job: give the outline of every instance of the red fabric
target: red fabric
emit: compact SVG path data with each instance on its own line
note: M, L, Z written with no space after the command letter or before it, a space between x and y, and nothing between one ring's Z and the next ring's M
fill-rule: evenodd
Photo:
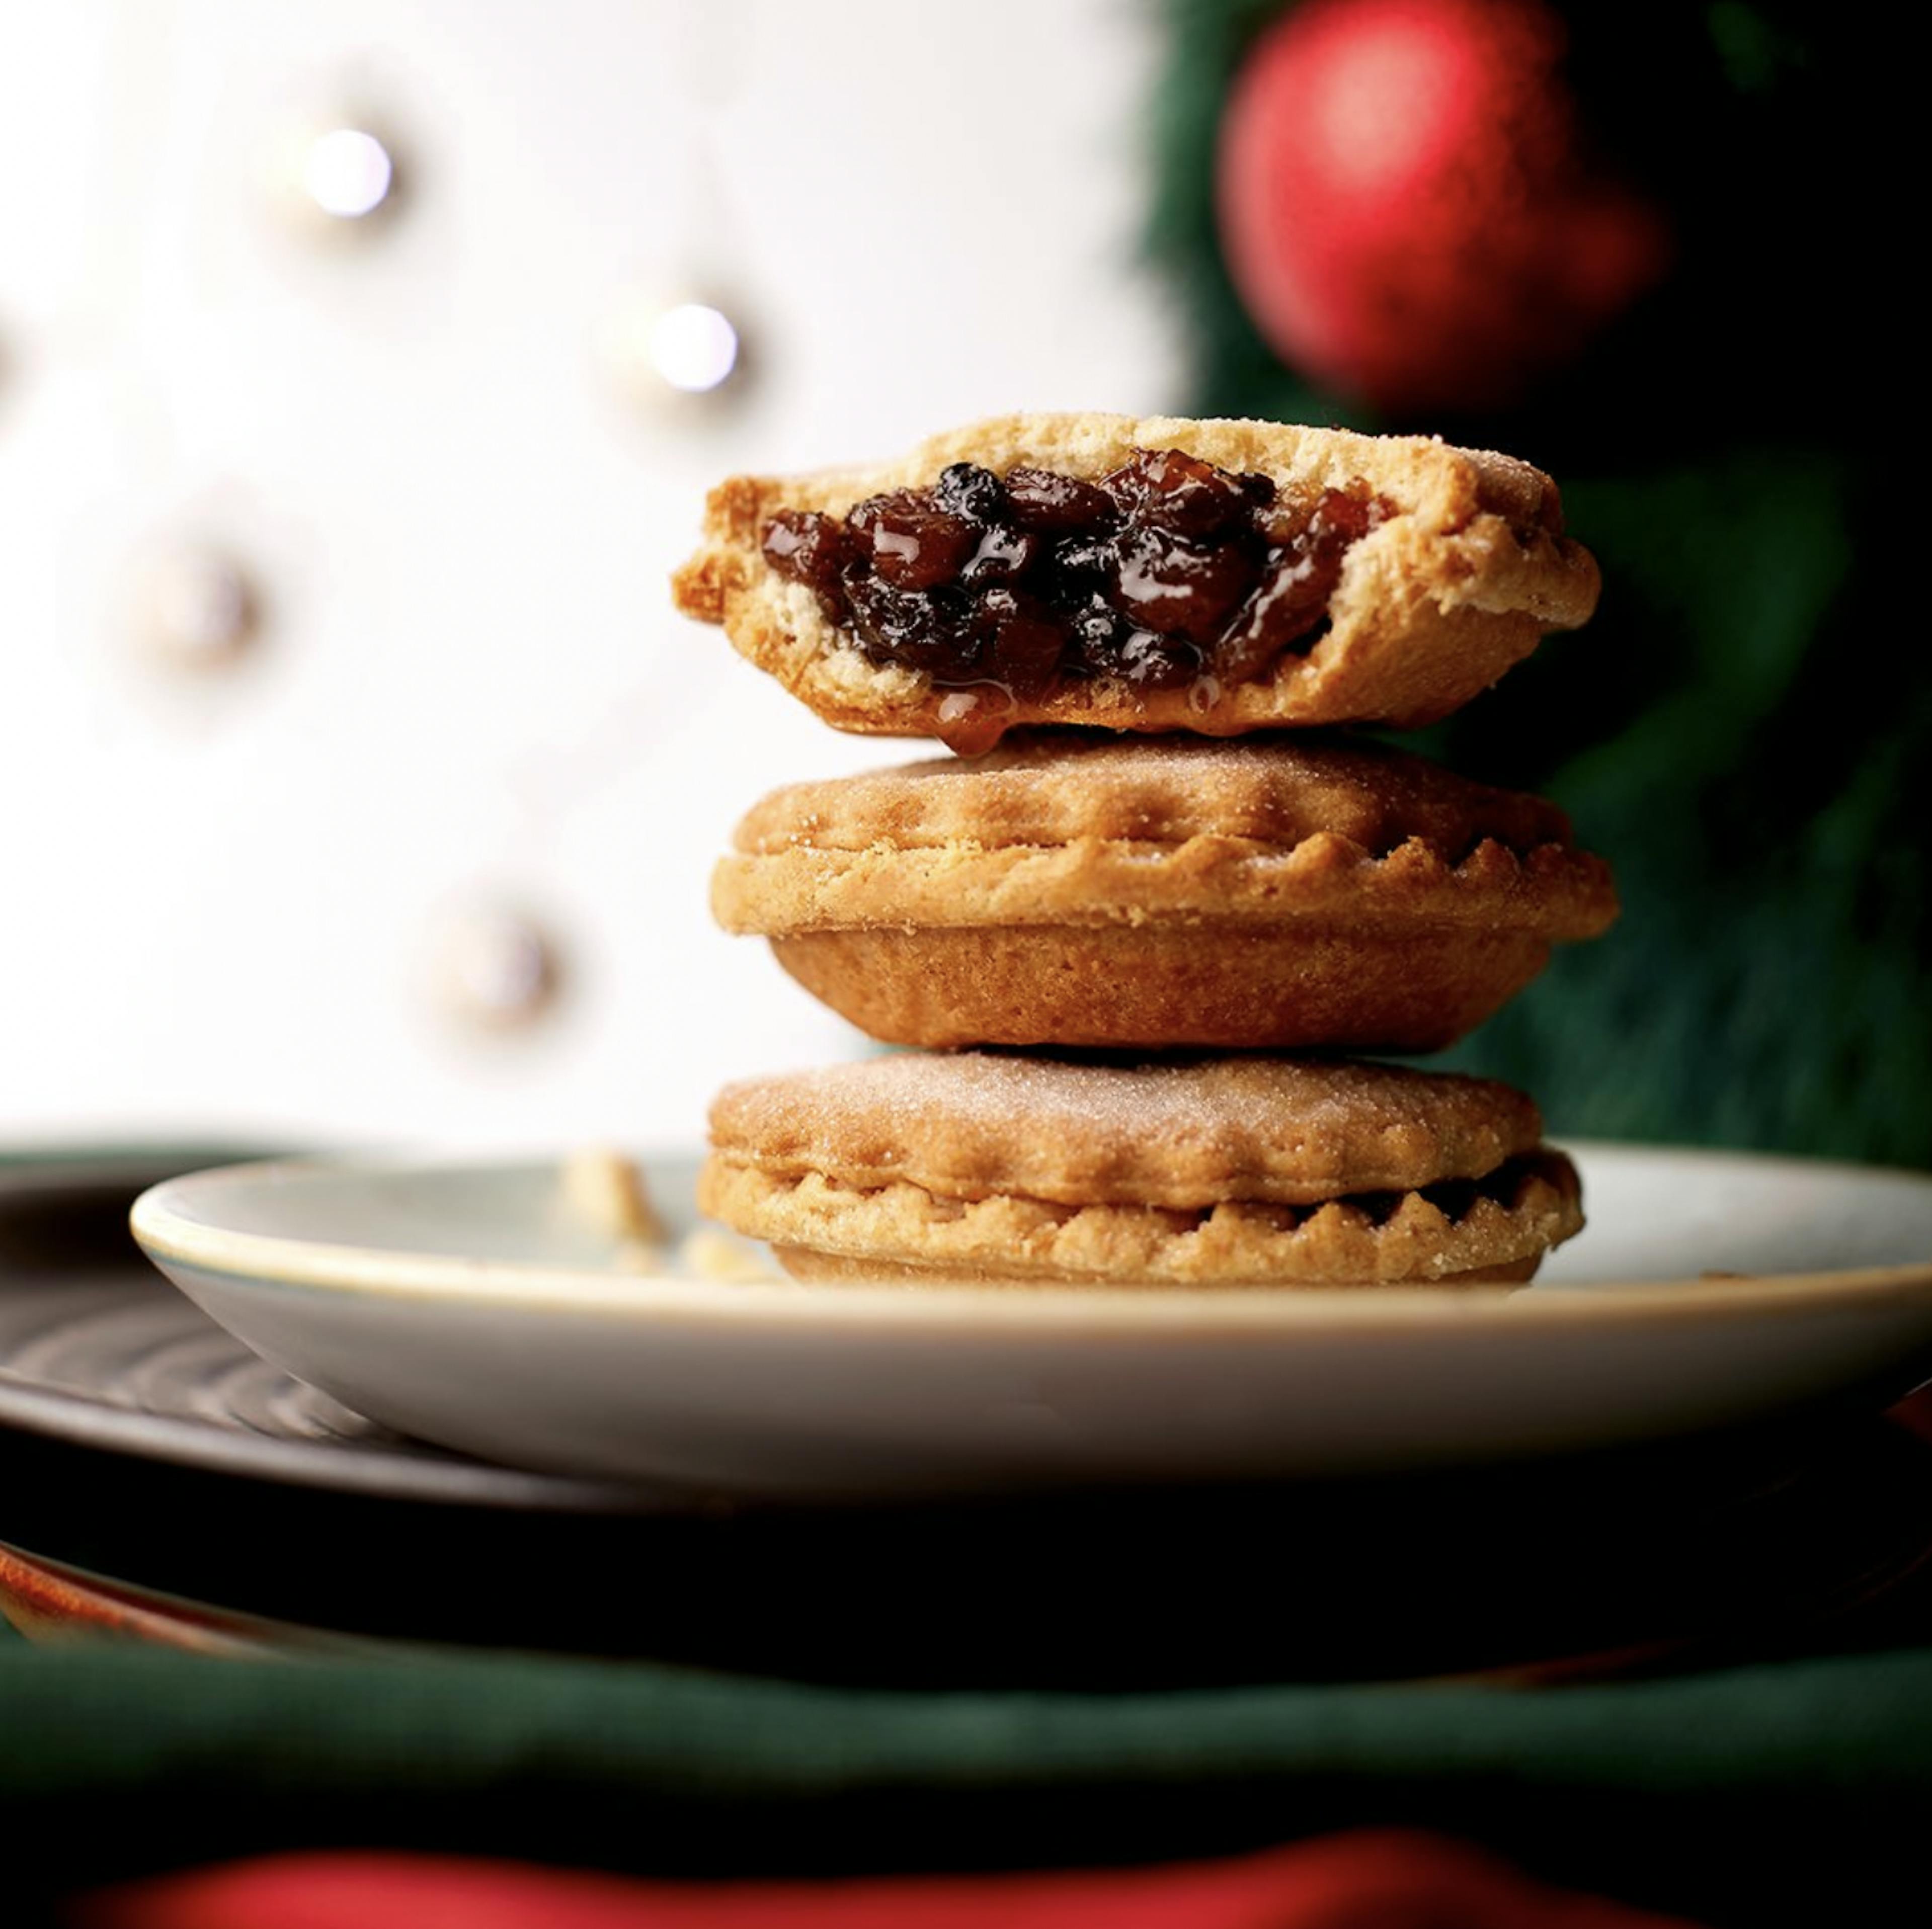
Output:
M343 1853L282 1856L148 1880L81 1898L70 1913L76 1929L1688 1929L1682 1922L1604 1900L1550 1889L1466 1843L1420 1834L1378 1831L1329 1837L1238 1859L1132 1870L715 1884L639 1880L518 1864L402 1855Z

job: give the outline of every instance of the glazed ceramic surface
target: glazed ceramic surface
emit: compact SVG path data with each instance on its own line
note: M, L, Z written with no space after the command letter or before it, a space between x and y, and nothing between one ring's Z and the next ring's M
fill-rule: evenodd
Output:
M1109 1481L1280 1476L1491 1460L1636 1441L1735 1424L1830 1400L1876 1406L1932 1374L1932 1178L1786 1160L1613 1146L1571 1148L1583 1173L1589 1228L1522 1291L1191 1292L832 1286L701 1278L671 1263L652 1268L570 1208L556 1167L270 1164L203 1173L155 1187L134 1208L136 1237L181 1289L266 1358L392 1428L515 1466L753 1493L866 1496ZM676 1243L692 1227L692 1158L650 1162L649 1188Z
M635 1484L586 1482L478 1463L398 1436L272 1366L214 1322L158 1276L128 1235L128 1209L141 1191L187 1172L264 1153L178 1146L107 1150L74 1147L26 1156L0 1152L0 1427L100 1450L250 1477L392 1498L542 1511L636 1511L645 1497Z

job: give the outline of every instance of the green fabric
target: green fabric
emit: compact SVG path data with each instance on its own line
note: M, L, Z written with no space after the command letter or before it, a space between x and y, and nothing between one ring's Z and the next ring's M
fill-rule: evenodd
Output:
M1252 1689L1116 1697L868 1694L621 1665L473 1658L318 1664L214 1662L130 1649L38 1652L0 1650L0 1827L10 1877L44 1893L146 1869L282 1847L392 1844L706 1874L1010 1867L1174 1858L1238 1850L1355 1823L1412 1823L1478 1837L1549 1877L1687 1910L1713 1922L1783 1921L1900 1876L1916 1859L1932 1778L1932 1652L1844 1658L1673 1681L1532 1694L1462 1687Z

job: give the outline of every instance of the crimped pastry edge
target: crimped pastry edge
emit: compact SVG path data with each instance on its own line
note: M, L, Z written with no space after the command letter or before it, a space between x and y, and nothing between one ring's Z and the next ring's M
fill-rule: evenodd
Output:
M1123 1206L1061 1206L1010 1193L965 1201L903 1182L869 1189L842 1185L818 1173L781 1178L729 1154L714 1153L700 1176L699 1206L742 1233L775 1245L886 1266L982 1273L990 1280L1115 1285L1293 1286L1424 1284L1535 1259L1582 1230L1580 1188L1574 1167L1562 1154L1543 1146L1517 1160L1522 1170L1508 1204L1480 1195L1455 1220L1416 1190L1404 1194L1381 1224L1349 1199L1331 1200L1299 1215L1250 1201L1226 1200L1193 1213Z
M714 869L710 902L716 921L729 932L776 936L823 930L880 927L921 928L1077 923L1140 924L1159 918L1271 924L1339 916L1366 922L1510 928L1564 942L1596 936L1615 919L1618 904L1607 864L1590 853L1552 844L1520 855L1488 838L1454 863L1417 837L1380 855L1351 840L1321 831L1284 849L1244 838L1202 834L1174 845L1081 838L1058 846L984 845L967 840L909 849L883 842L863 851L824 850L802 843L782 852L727 855Z
M784 1272L802 1283L866 1286L902 1285L920 1289L952 1286L1022 1292L1070 1287L1075 1290L1157 1290L1160 1286L1149 1282L996 1277L978 1266L893 1263L834 1255L796 1246L770 1248ZM1407 1288L1435 1291L1486 1287L1512 1287L1528 1283L1539 1270L1543 1255L1538 1252L1522 1260L1446 1275L1423 1282L1232 1281L1208 1282L1182 1289L1194 1292L1224 1289L1261 1293L1286 1291L1352 1291Z
M1173 845L1201 834L1239 837L1283 849L1314 832L1330 831L1382 854L1415 837L1440 849L1464 852L1487 837L1520 853L1543 845L1575 846L1568 816L1549 799L1482 783L1389 744L1342 733L1300 731L1253 735L1229 742L1186 734L1130 736L1060 729L1014 731L992 753L969 759L943 756L841 777L790 783L765 794L734 827L733 848L753 855L806 845L821 849L866 849L883 843L909 849L968 841L982 846L1058 844L1082 838Z

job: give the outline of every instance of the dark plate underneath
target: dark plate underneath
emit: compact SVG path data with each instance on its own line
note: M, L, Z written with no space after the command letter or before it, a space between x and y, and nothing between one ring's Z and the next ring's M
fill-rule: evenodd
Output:
M119 1160L112 1169L0 1167L0 1543L131 1586L314 1628L393 1638L655 1658L810 1679L916 1686L1162 1687L1250 1681L1378 1679L1485 1670L1547 1681L1919 1637L1932 1614L1932 1447L1900 1425L1867 1418L1480 1473L1265 1487L1148 1490L864 1508L743 1505L512 1473L398 1439L254 1360L146 1266L124 1230L132 1194L170 1171L231 1155L212 1153Z
M94 1451L0 1428L0 1542L124 1584L316 1630L394 1639L652 1659L812 1680L926 1688L1150 1688L1260 1682L1392 1679L1496 1671L1533 1683L1670 1670L1921 1640L1932 1617L1932 1449L1894 1424L1868 1422L1833 1438L1785 1442L1778 1457L1560 1466L1503 1477L1316 1487L1121 1493L913 1508L596 1514L426 1502L275 1483Z
M90 1156L79 1153L0 1162L0 1424L74 1443L198 1467L374 1495L496 1507L609 1511L652 1505L654 1496L639 1490L501 1468L402 1438L263 1362L178 1292L141 1254L126 1229L128 1209L146 1187L184 1171L268 1155L265 1151L185 1148Z

